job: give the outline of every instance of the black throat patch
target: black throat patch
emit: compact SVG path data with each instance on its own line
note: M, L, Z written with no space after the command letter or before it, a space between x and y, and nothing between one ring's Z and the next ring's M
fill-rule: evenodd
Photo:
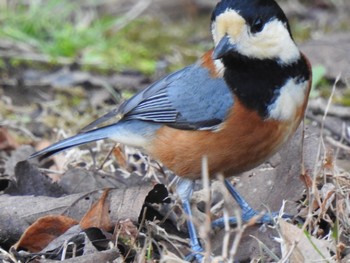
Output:
M264 119L268 117L268 106L270 105L278 98L280 90L289 79L294 78L297 83L303 82L309 79L309 69L302 55L299 60L294 63L287 65L281 65L275 60L263 60L253 59L236 54L226 56L222 59L225 66L224 78L226 82L243 105L250 109L254 110Z

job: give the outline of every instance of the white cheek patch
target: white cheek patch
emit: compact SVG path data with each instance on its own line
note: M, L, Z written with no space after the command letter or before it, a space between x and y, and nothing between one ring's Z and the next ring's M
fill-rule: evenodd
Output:
M284 121L293 120L298 110L303 104L305 99L308 82L307 80L303 82L297 82L296 79L289 79L280 90L280 93L275 102L268 107L269 117L276 120Z
M261 59L277 59L284 64L289 64L294 62L300 58L300 53L297 47L294 42L290 36L288 31L284 24L280 20L275 19L267 23L264 27L263 31L253 34L249 33L248 30L243 34L241 39L239 40L237 44L240 53L250 57Z

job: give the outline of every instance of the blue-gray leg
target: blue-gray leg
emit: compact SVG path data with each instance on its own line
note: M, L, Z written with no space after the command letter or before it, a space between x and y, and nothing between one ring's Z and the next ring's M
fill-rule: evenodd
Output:
M225 185L228 190L237 203L240 207L242 211L242 221L248 222L250 220L254 217L260 214L251 207L237 191L231 183L226 179L225 180ZM266 223L270 224L274 222L273 219L274 217L278 216L279 212L272 212L274 213L269 213L262 215L258 218L257 223ZM225 219L222 218L215 220L212 224L213 227L224 227L224 220ZM229 218L229 223L232 224L236 224L238 219L234 217L230 217L232 218Z
M194 258L200 263L203 259L203 254L202 256L203 249L199 242L196 230L192 220L192 213L190 203L190 199L192 195L193 191L194 182L191 180L179 178L177 184L177 192L182 202L183 208L188 217L187 219L187 223L190 239L190 243L193 253L186 257L187 261ZM225 180L225 185L228 190L240 207L242 211L242 221L246 222L250 220L254 217L260 215L260 213L256 212L244 199L237 191L231 183L227 180ZM273 218L279 215L278 211L272 213L264 214L259 217L256 222L259 223L274 223ZM212 223L212 227L224 227L224 219L220 218ZM232 217L228 219L230 224L236 224L238 218Z
M202 254L203 250L202 246L200 245L195 227L193 223L192 217L192 213L190 203L190 199L192 195L193 191L194 182L192 180L184 179L180 178L177 183L177 187L176 190L182 202L182 205L184 210L188 217L187 220L187 225L190 238L190 242L191 248L193 252L188 258L192 258L195 257L198 262L201 262L203 258Z

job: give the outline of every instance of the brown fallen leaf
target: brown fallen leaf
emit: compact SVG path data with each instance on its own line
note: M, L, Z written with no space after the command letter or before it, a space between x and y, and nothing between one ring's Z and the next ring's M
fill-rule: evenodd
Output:
M108 200L107 201L108 194L110 189L106 189L103 193L101 197L91 208L84 216L81 220L79 224L83 230L92 227L94 227L102 229L108 232L108 231L112 230L112 226L109 212L110 204Z
M5 127L0 127L0 151L10 151L14 150L19 147L19 145L11 135Z
M13 246L17 250L20 248L25 249L31 252L39 252L44 248L53 240L65 232L74 225L79 223L72 218L60 215L50 215L40 218L36 221L29 227L25 231L18 242Z
M118 240L116 239L120 238L123 240L130 240L130 243L133 244L136 240L138 236L139 232L138 228L135 225L130 219L125 219L127 220L122 220L118 222L115 228L113 240Z
M120 146L121 145L117 145L113 150L113 155L115 158L117 162L123 169L128 170L127 161L125 155Z
M65 157L59 154L58 155L54 155L43 161L48 162L49 160L51 161L50 163L51 165L47 168L53 170L60 171L64 170L64 165L66 162L66 161ZM41 140L35 144L35 150L38 151L39 151L51 145L52 145L53 141L51 141L43 139L44 140ZM60 180L61 178L62 177L57 174L47 174L47 176L51 177L54 182L56 182Z
M312 200L310 198L310 193L312 190L313 184L313 180L309 173L309 171L306 171L306 173L300 175L300 178L301 180L304 184L307 190L306 192L308 200ZM314 190L314 197L315 197L312 201L312 211L316 211L320 206L321 202L320 198L319 191L316 187ZM299 216L306 218L308 213L309 213L309 206L305 207L303 207L299 213Z
M84 193L68 195L57 198L42 196L19 196L1 195L0 202L0 226L1 232L0 239L0 243L12 242L9 244L14 244L22 235L25 230L34 222L44 215L61 214L66 214L73 218L79 222L84 215L84 211L88 211L91 207L91 203L99 199L96 192L89 194ZM114 189L109 192L110 200L111 220L114 224L121 220L129 218L134 222L137 222L144 202L145 198L152 188L151 184L145 184L139 186L122 189Z
M282 258L285 259L290 252L289 259L290 262L335 262L334 258L332 257L330 252L335 250L332 244L327 240L321 240L307 234L301 229L296 226L285 221L280 219L278 223L280 228L281 242Z

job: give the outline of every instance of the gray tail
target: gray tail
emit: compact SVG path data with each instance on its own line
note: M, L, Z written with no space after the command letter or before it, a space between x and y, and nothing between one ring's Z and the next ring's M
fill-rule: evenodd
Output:
M108 138L111 132L111 129L116 128L111 125L110 125L86 132L78 134L69 138L60 141L46 148L31 155L29 158L30 159L34 158L39 157L45 158L60 152L76 146L96 141Z

